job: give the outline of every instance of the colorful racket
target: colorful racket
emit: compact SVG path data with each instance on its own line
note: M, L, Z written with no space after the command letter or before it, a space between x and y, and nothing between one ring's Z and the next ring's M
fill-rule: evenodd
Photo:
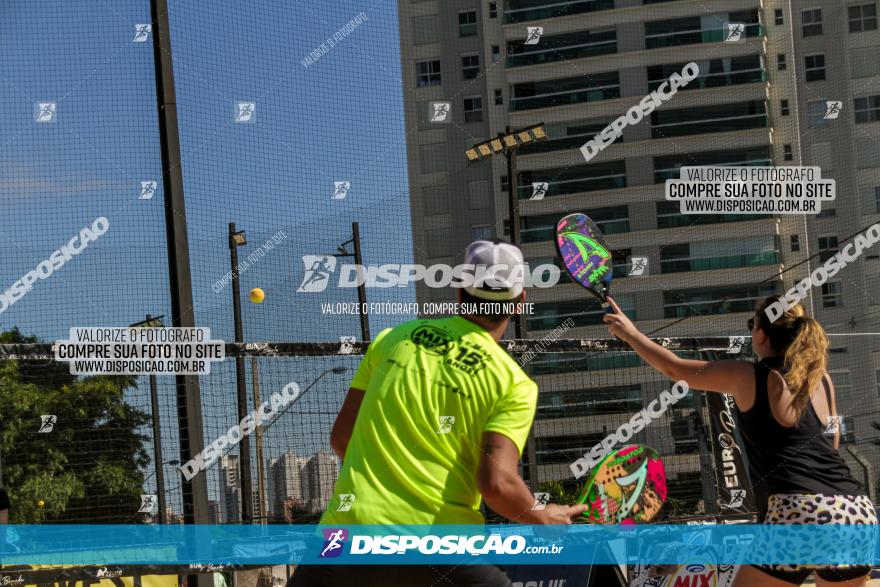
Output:
M555 236L556 248L566 270L573 279L597 297L606 309L610 307L606 300L610 287L612 276L612 255L601 231L587 215L580 213L573 213L562 218L556 225Z
M665 470L662 460L654 449L639 445L629 445L609 454L594 468L581 493L577 504L589 504L589 509L583 514L587 521L600 524L632 524L651 521L659 512L666 499L667 493Z

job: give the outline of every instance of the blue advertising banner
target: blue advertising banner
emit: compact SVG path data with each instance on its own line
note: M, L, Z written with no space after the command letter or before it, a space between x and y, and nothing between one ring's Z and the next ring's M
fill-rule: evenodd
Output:
M877 549L877 526L855 525L764 525L742 524L705 526L677 525L604 526L587 524L568 526L525 526L521 525L467 526L353 526L337 527L297 525L62 525L6 526L0 530L0 564L128 565L133 564L446 564L555 565L618 564L681 564L697 560L714 564L758 564L781 563L816 564L877 564L880 560Z

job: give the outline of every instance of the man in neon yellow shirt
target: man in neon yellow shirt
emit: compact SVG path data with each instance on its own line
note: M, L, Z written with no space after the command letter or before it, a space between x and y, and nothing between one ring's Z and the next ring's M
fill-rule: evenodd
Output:
M518 473L518 463L534 418L538 388L499 344L513 314L482 313L493 303L523 302L523 256L517 247L501 241L476 241L466 249L465 264L503 267L484 283L459 289L459 301L466 312L448 318L411 321L381 332L367 350L331 432L331 446L344 462L321 525L373 524L482 524L481 498L500 515L522 524L568 524L588 507L550 504L534 510L535 498ZM394 585L433 585L442 568L445 584L499 586L511 584L499 567L463 565L455 568L402 566L394 569ZM389 584L388 569L365 566L312 566L299 569L290 586L355 584L366 587L374 574L378 584Z

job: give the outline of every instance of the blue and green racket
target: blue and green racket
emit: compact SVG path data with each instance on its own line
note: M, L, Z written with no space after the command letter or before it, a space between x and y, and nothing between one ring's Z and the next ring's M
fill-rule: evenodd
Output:
M598 298L607 311L610 307L606 299L609 294L612 277L612 254L601 231L593 220L583 213L575 213L565 216L557 222L555 233L556 248L566 270L573 280L585 288Z

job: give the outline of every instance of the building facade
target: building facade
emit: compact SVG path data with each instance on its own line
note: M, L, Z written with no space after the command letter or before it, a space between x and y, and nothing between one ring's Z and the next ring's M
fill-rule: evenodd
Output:
M614 297L644 332L663 327L662 336L743 336L757 299L786 290L839 249L841 241L880 219L880 42L876 1L817 0L802 8L781 0L514 0L491 2L472 0L403 0L399 7L403 85L415 261L426 265L458 262L467 243L477 238L510 235L505 157L499 156L469 163L464 150L507 131L543 123L549 139L518 149L517 176L522 248L530 265L554 261L553 226L566 212L587 212L604 230L615 256ZM527 464L535 467L532 485L551 480L573 481L568 465L670 385L631 354L603 353L583 356L547 355L528 365L540 388L538 412ZM832 336L831 370L848 431L842 452L876 498L877 452L870 444L880 388L880 338L853 334L877 332L880 276L880 251L869 251L805 301ZM684 215L664 197L664 183L686 165L811 165L836 181L837 200L817 215ZM702 474L697 441L676 424L701 404L685 400L633 440L657 447L665 457L672 495L685 499L700 494ZM603 338L602 309L565 278L559 286L527 291L536 311L526 319L528 338L539 338L567 320L574 324L566 338ZM689 62L698 64L700 75L640 123L628 126L616 141L588 161L578 148ZM418 301L451 301L452 292L419 286ZM648 260L641 272L634 270L633 258Z

